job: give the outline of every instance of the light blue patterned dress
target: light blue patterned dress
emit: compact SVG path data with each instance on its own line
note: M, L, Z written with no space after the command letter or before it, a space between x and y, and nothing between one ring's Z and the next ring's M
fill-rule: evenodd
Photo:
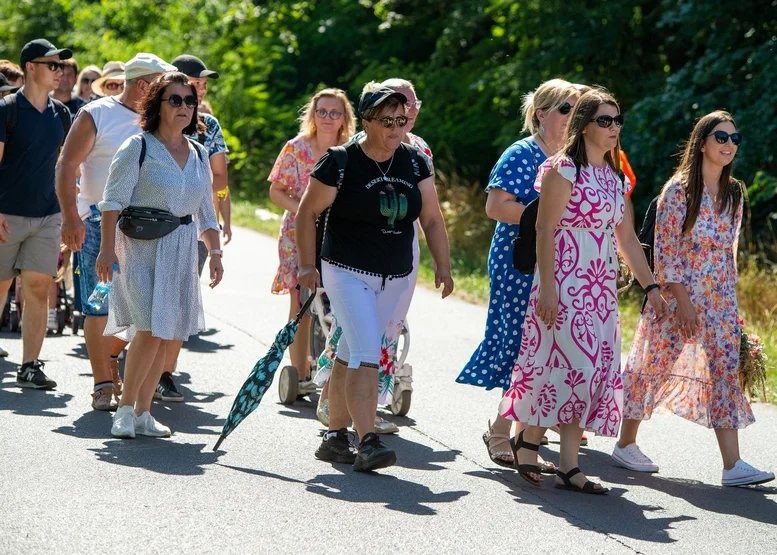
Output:
M497 222L489 253L488 266L490 290L485 337L457 378L458 383L476 385L490 390L499 387L509 389L512 370L519 351L522 327L528 302L533 276L525 276L512 267L512 243L518 233L519 225ZM516 196L516 200L525 205L538 196L534 188L537 169L547 157L530 137L516 142L506 149L492 170L486 192L494 188L500 188Z

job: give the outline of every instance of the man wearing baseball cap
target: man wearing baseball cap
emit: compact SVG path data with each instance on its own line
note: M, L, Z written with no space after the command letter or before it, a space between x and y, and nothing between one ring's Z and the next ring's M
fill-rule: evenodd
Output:
M116 400L121 391L117 357L126 343L103 335L108 313L108 302L98 311L90 307L87 301L99 281L96 272L96 258L99 253L101 237L101 216L95 205L102 200L112 159L122 144L131 137L141 132L137 110L153 79L165 72L176 71L174 67L153 54L139 53L125 64L122 77L125 81L124 91L116 96L106 96L84 106L78 113L57 165L56 178L56 190L63 213L62 242L77 254L82 311L85 316L84 332L94 380L92 407L96 410L116 410ZM76 187L76 176L79 165L81 170L80 191Z
M230 211L228 189L228 151L219 121L210 114L198 112L199 118L204 127L204 132L191 136L203 145L209 154L210 164L213 176L214 205L217 214L221 214L224 222L223 229L226 244L231 240ZM202 60L195 56L184 54L175 58L172 62L179 72L185 73L196 89L199 103L203 102L207 93L209 79L218 79L218 72L208 69ZM183 396L177 389L173 380L172 374L176 367L181 345L180 342L170 342L165 358L165 366L155 396L159 400L174 402L183 402ZM203 241L198 242L198 268L201 275L208 255L208 250Z
M46 331L48 307L48 295L53 278L56 274L60 248L60 208L54 190L54 169L58 153L70 126L69 109L48 95L58 87L63 68L61 60L72 57L70 49L59 49L45 39L37 39L26 44L21 51L20 62L25 81L24 88L0 100L0 300L4 306L7 292L14 278L20 277L25 296L22 340L23 348L22 363L17 373L17 386L36 389L54 389L57 383L45 376L42 363L38 359Z

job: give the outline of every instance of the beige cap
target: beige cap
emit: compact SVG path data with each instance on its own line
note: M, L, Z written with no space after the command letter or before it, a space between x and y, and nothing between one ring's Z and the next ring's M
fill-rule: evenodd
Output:
M95 80L92 84L92 91L99 96L111 96L111 93L103 89L104 84L108 81L125 81L125 65L119 61L110 61L104 65L102 75L99 79Z
M125 64L125 70L126 79L131 80L148 75L169 72L177 71L176 67L166 62L154 54L146 53L139 53Z

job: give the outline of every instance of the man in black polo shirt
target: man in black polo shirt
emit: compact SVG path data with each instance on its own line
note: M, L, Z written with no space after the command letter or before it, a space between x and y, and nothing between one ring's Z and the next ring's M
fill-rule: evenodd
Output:
M7 97L0 101L0 298L4 306L7 292L14 278L20 276L25 297L23 317L23 362L17 373L17 386L38 389L53 389L57 384L43 373L43 365L38 359L46 331L48 307L47 297L53 278L56 274L60 247L61 214L54 187L55 162L70 124L67 108L48 95L58 86L63 70L62 60L73 56L69 49L58 49L44 38L26 43L21 53L21 65L25 79L25 86L15 94L14 102L9 106ZM8 121L13 122L12 129L8 128Z

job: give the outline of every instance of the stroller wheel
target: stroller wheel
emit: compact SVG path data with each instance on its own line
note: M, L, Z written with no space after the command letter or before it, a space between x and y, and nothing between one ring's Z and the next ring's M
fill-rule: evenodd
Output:
M279 399L282 404L287 405L293 405L297 398L298 394L298 372L296 368L292 366L286 366L281 369L278 386Z
M412 398L412 390L404 390L394 395L390 408L392 413L397 416L405 416L409 412Z

